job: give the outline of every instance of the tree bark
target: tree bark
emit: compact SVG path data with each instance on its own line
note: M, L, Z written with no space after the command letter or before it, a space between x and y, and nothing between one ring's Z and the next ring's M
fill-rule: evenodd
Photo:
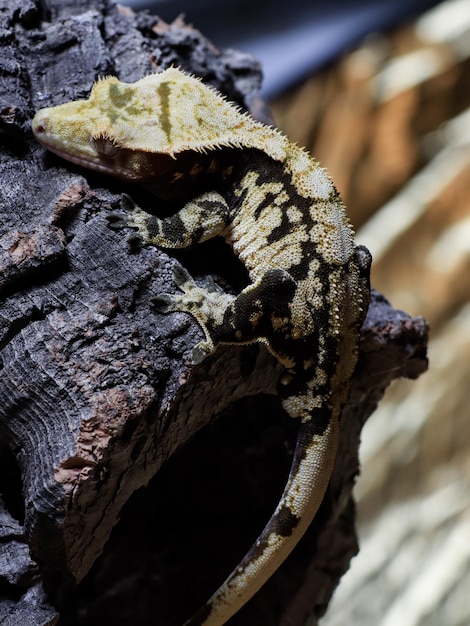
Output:
M71 165L44 151L33 139L29 122L37 109L86 96L97 77L113 73L128 83L173 64L195 73L265 121L267 116L257 94L261 74L255 59L235 51L219 52L199 33L178 20L172 26L144 13L136 14L105 1L41 2L6 2L1 14L0 160L2 229L0 234L1 344L0 414L1 490L5 504L1 514L2 548L0 555L0 623L54 624L60 615L60 624L179 624L210 595L255 539L274 508L286 479L298 426L284 415L275 392L281 368L262 346L226 347L196 367L190 363L191 347L203 336L197 323L185 313L162 315L151 309L151 295L174 290L170 267L181 261L195 277L213 274L229 289L238 290L245 280L244 270L222 243L213 241L172 256L156 248L131 246L122 233L111 230L105 216L118 208L124 190L148 211L158 210L157 201L141 191ZM361 427L392 379L402 376L417 377L426 367L427 323L392 309L384 299L375 294L362 334L360 359L343 417L340 450L331 484L319 515L298 548L256 597L231 624L301 624L322 614L342 573L357 550L351 492L358 469L357 451Z

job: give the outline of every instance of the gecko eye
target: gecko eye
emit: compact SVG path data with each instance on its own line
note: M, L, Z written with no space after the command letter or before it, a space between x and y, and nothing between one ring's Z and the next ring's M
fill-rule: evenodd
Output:
M113 139L105 135L100 135L96 136L91 136L89 142L92 148L99 154L106 157L114 157L118 153L120 149L120 145Z

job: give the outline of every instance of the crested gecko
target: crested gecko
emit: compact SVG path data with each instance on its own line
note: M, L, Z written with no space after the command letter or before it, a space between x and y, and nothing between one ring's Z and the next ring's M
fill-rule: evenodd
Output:
M236 296L198 286L182 267L174 269L174 279L180 293L157 296L157 306L162 312L185 311L197 318L206 338L192 349L195 364L221 345L262 342L286 369L277 386L286 413L300 422L297 443L288 480L275 511L248 553L207 602L184 626L221 626L247 602L282 563L303 535L321 504L333 467L337 445L339 416L357 358L359 333L368 304L370 256L366 248L354 246L352 229L339 196L327 173L302 149L293 144L278 130L256 121L197 78L173 67L128 85L111 76L96 82L88 99L39 110L31 123L36 138L48 149L69 161L126 180L142 184L177 208L172 215L160 219L133 205L127 219L146 243L167 248L187 247L215 236L223 236L246 267L251 282Z

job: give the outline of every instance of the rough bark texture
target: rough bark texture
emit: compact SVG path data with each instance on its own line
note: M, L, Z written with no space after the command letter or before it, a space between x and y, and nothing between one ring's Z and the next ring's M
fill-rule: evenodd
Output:
M1 364L0 399L1 492L6 506L1 518L0 589L0 623L53 625L60 614L60 624L180 624L216 587L255 539L280 495L290 462L298 426L284 415L274 394L280 368L261 346L225 348L196 368L190 364L189 353L202 334L194 320L185 314L159 315L150 306L151 295L172 290L171 269L176 257L197 277L212 273L223 278L226 288L239 289L246 278L243 269L220 242L211 242L172 257L155 248L136 249L107 225L106 214L118 208L124 190L148 210L158 210L155 200L143 192L74 167L45 152L33 139L29 123L36 109L87 95L96 77L113 73L129 82L174 63L203 77L244 107L264 116L256 92L261 75L254 59L233 51L218 52L197 32L178 22L170 26L145 14L136 15L105 2L14 2L0 3L0 211ZM337 465L321 512L296 551L257 596L231 623L248 625L303 624L308 616L321 616L338 581L356 550L352 488L358 468L357 453L360 429L391 380L399 376L417 377L426 367L425 347L427 327L424 321L393 310L380 296L375 296L363 331L360 361L342 421L343 430Z

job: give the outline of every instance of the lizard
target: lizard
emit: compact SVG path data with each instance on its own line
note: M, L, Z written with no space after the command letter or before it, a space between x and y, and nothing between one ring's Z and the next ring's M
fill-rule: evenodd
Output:
M126 200L126 224L135 229L144 244L176 249L191 246L215 236L223 237L245 266L250 283L235 296L216 288L198 286L186 270L176 265L173 277L179 292L161 294L155 298L157 308L164 313L183 311L194 316L206 337L193 348L192 359L197 364L223 344L263 343L285 368L277 387L284 411L300 422L296 446L287 482L275 511L244 558L206 603L184 626L221 626L255 594L291 552L315 516L328 486L336 454L339 428L338 420L357 360L359 333L368 306L370 255L366 248L354 244L353 230L340 197L328 173L305 150L290 142L278 129L257 121L200 79L174 67L127 84L112 76L96 81L88 98L38 110L31 125L35 136L46 148L73 163L128 181L142 184L173 209L170 214L159 218Z

